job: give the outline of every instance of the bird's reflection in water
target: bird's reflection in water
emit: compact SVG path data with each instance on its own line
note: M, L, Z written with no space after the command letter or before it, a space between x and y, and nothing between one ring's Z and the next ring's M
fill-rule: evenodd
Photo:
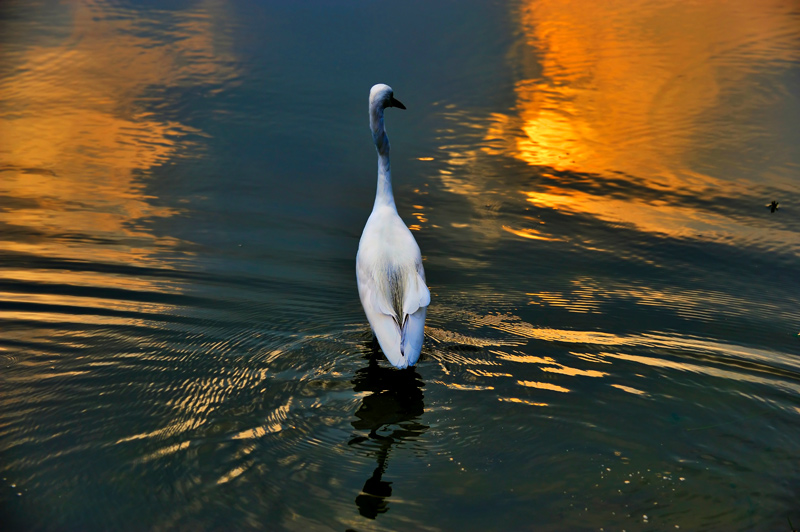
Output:
M368 366L357 371L353 380L354 390L358 392L373 392L365 397L355 414L356 419L351 424L357 431L368 431L368 435L355 437L350 441L350 445L369 443L374 444L369 446L377 461L377 465L372 474L366 481L362 490L355 500L360 514L374 520L377 515L388 511L388 504L386 500L392 493L391 482L382 479L387 470L390 452L394 444L404 441L417 439L429 427L418 422L424 411L423 390L424 383L415 368L400 370L387 366L382 366L377 362L383 355L375 349L367 357L369 361Z

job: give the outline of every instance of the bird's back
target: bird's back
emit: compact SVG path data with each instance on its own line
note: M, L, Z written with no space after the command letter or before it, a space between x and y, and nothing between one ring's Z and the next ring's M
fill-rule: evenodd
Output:
M424 333L425 310L430 301L430 295L426 285L419 248L412 234L392 206L385 206L374 209L362 233L357 259L357 276L359 293L366 315L384 353L394 366L403 367L414 364L419 357Z

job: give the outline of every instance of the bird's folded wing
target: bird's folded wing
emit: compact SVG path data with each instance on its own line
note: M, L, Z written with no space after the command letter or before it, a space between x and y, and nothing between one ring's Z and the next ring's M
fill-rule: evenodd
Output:
M397 321L398 317L387 297L387 291L381 289L380 281L375 277L366 272L362 275L359 275L358 279L359 285L359 290L362 295L362 302L369 315L369 311L378 312L392 317Z
M421 274L417 270L408 275L406 281L404 298L403 303L403 311L404 317L413 314L421 307L427 307L430 303L430 293Z

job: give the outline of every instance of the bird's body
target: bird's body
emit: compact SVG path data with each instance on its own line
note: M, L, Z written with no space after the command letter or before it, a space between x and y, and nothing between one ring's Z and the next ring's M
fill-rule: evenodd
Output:
M370 124L378 155L378 181L374 207L362 233L356 260L356 271L359 294L366 316L382 350L387 358L395 367L404 368L414 365L419 358L424 336L424 325L427 307L430 302L430 294L426 284L420 250L411 232L398 214L392 193L388 138L385 131L383 114L386 107L405 108L400 102L394 99L392 89L384 84L374 85L370 93Z

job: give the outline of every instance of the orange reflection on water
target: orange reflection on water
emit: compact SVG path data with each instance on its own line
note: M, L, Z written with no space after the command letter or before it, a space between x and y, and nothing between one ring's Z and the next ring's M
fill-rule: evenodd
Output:
M668 184L698 151L711 147L697 145L698 131L720 126L706 121L723 102L724 93L753 73L753 65L760 60L796 60L800 54L792 44L791 33L797 33L789 6L785 2L754 0L736 3L720 0L696 3L613 0L609 2L589 3L579 1L537 0L523 5L519 13L525 44L518 59L526 75L516 84L517 114L509 115L495 114L487 137L507 139L509 152L532 164L599 174L612 171L641 176L657 174ZM744 143L746 137L731 140ZM534 61L524 57L532 53Z
M541 371L571 376L603 377L608 375L608 373L595 370L584 370L567 366L559 363L554 359L550 357L539 357L531 355L518 354L492 350L491 352L497 355L500 359L513 362L526 363L541 365Z
M629 393L636 395L648 395L647 393L641 390L632 387L619 384L611 384L612 387L616 388Z
M538 406L545 407L550 405L547 403L531 401L530 400L512 397L499 397L498 400L502 402L508 402L522 404L526 404L532 406Z
M504 225L503 224L502 229L507 232L523 238L535 240L552 241L556 241L561 239L543 235L540 231L534 229L528 228L523 228L517 229Z
M562 393L567 393L571 391L569 389L561 386L550 383L541 382L533 381L523 381L521 380L516 383L522 386L536 388L545 390L561 392Z
M126 13L117 7L87 0L70 3L61 24L72 32L61 41L49 46L22 42L0 54L4 62L15 67L0 85L0 96L7 110L0 115L0 154L4 162L0 170L0 194L9 198L9 208L0 214L0 221L20 230L24 237L7 237L0 245L6 250L82 260L154 264L153 254L160 248L170 248L178 243L173 239L154 236L141 222L148 219L173 216L177 210L159 205L146 191L146 176L154 168L183 153L190 144L186 137L201 138L202 131L149 111L161 105L158 95L165 88L205 84L218 84L234 75L230 58L215 36L221 4L207 3L184 13L176 12L169 30L148 32L142 13Z
M542 367L542 371L561 374L569 376L603 377L608 376L608 373L595 370L584 370L561 365L553 367Z
M639 231L681 238L760 241L764 234L749 221L699 207L697 200L757 195L763 187L791 182L797 171L792 165L793 139L765 131L798 131L780 111L791 89L782 73L800 60L800 28L790 3L773 0L666 2L643 0L590 3L574 0L536 0L523 3L516 14L522 39L510 57L519 77L515 85L515 104L510 111L489 113L480 141L470 144L442 130L444 158L450 167L440 173L446 189L470 198L484 218L491 216L490 198L502 202L517 193L533 206L574 214L586 214L606 222L623 224ZM564 238L539 225L496 225L492 234L486 222L481 230L496 239L501 231L523 239L545 241ZM512 157L540 169L531 185L529 176L514 177L487 162L498 156ZM481 119L447 109L445 115L459 122L462 137L470 136ZM799 247L796 234L772 232L769 239ZM763 145L775 146L776 158L754 154ZM499 174L508 184L486 177ZM748 163L736 158L748 153Z

